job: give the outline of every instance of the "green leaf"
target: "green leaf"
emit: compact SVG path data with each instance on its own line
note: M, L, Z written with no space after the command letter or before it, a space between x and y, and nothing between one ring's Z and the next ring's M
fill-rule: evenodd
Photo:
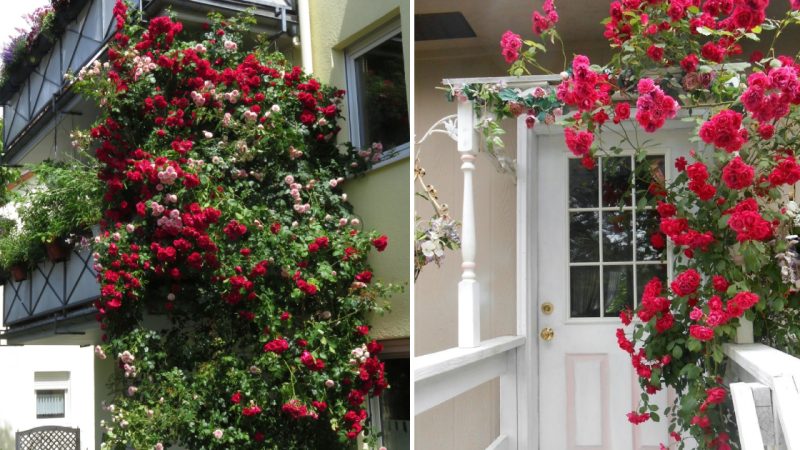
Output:
M704 27L697 27L696 30L699 34L706 36L708 36L712 34L713 32L713 30L707 27L703 26Z

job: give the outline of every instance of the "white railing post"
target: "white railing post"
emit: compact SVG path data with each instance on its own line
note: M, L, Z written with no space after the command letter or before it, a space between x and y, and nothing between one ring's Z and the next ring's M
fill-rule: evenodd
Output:
M754 343L753 325L752 321L745 318L744 316L739 319L739 326L737 329L737 334L734 342L738 344L749 344Z
M462 163L461 168L464 175L462 223L462 279L459 283L458 290L458 337L459 347L466 348L480 346L480 314L479 285L475 274L476 242L473 179L476 154L474 146L473 109L472 101L465 101L458 104L458 150L461 156Z

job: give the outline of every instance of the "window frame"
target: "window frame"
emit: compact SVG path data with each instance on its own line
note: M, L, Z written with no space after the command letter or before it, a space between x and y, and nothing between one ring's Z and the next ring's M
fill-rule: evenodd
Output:
M569 256L571 241L570 231L566 233L565 250L568 254L566 258L566 285L568 290L566 298L567 306L566 311L565 324L611 323L620 321L618 315L606 315L604 311L605 306L603 289L605 288L602 267L632 265L634 274L633 289L633 301L634 309L638 306L640 299L637 298L636 267L646 265L666 265L667 277L667 282L672 279L673 267L673 245L668 239L664 250L665 262L647 261L640 261L636 258L635 215L631 214L634 225L632 229L633 239L633 257L632 261L614 262L605 262L601 259L597 262L572 262ZM571 268L582 266L600 266L600 316L590 317L572 317L571 312ZM565 216L565 224L569 229L570 213L584 211L598 211L598 224L602 228L603 212L620 211L618 207L607 207L602 205L602 197L598 198L598 207L578 208L571 208L568 203L564 206ZM658 147L647 151L645 156L659 156L664 158L664 175L667 181L674 179L673 169L669 163L675 151L669 147ZM617 154L606 156L602 154L601 158L612 157L629 157L635 160L635 152L626 149ZM602 196L602 161L598 161L598 195ZM637 209L635 188L632 193L631 207L625 207L621 210L633 212ZM567 202L569 202L569 164L565 164L565 188L567 192ZM565 154L567 160L581 159L570 154ZM600 248L603 246L602 232L598 236Z
M70 386L71 372L67 371L38 371L34 373L34 384L33 388L34 394L34 416L36 421L66 420L70 418L71 392ZM64 411L63 416L57 417L40 417L38 413L38 397L40 392L45 392L48 391L62 391L64 395Z
M361 112L359 108L358 81L356 69L356 60L370 51L398 34L402 35L402 25L398 18L379 28L346 48L344 52L345 60L345 80L347 92L347 99L350 139L354 147L361 148L368 144L361 142ZM385 166L397 161L410 157L410 146L411 134L409 129L409 142L404 143L390 149L384 149L383 155L380 161L374 164L371 169L372 170ZM406 89L406 103L408 108L409 93ZM408 69L404 63L404 70Z
M65 419L67 415L67 389L35 389L36 403L36 419L38 420L61 419ZM38 410L39 402L39 395L44 393L53 394L61 393L63 396L63 409L61 415L40 415Z
M404 359L410 360L410 338L393 339L379 340L378 342L384 345L384 351L378 356L381 361ZM377 435L377 445L380 447L385 445L383 434L383 420L381 408L381 403L383 396L369 398L367 408L368 418L373 430ZM411 381L412 371L410 368L409 373L409 389L413 389L413 384ZM413 413L409 419L409 428L412 421ZM409 436L413 441L413 435L411 435L411 429L409 429Z

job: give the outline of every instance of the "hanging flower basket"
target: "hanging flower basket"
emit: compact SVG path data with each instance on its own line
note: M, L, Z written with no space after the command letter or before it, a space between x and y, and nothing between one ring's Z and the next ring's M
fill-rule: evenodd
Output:
M26 265L19 263L20 264L15 264L11 266L9 270L11 274L11 276L15 282L20 282L26 280L28 271Z
M63 239L57 238L50 242L45 244L45 248L47 255L49 261L54 262L62 262L68 260L70 256L71 250L71 246L65 243Z

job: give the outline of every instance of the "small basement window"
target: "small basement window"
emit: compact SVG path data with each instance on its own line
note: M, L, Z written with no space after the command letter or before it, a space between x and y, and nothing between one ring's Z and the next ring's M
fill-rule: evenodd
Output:
M48 419L65 418L67 415L67 409L69 406L69 392L70 372L65 371L61 372L34 372L34 387L37 419Z
M66 390L60 389L62 390L36 390L36 418L40 419L61 418L65 417Z

